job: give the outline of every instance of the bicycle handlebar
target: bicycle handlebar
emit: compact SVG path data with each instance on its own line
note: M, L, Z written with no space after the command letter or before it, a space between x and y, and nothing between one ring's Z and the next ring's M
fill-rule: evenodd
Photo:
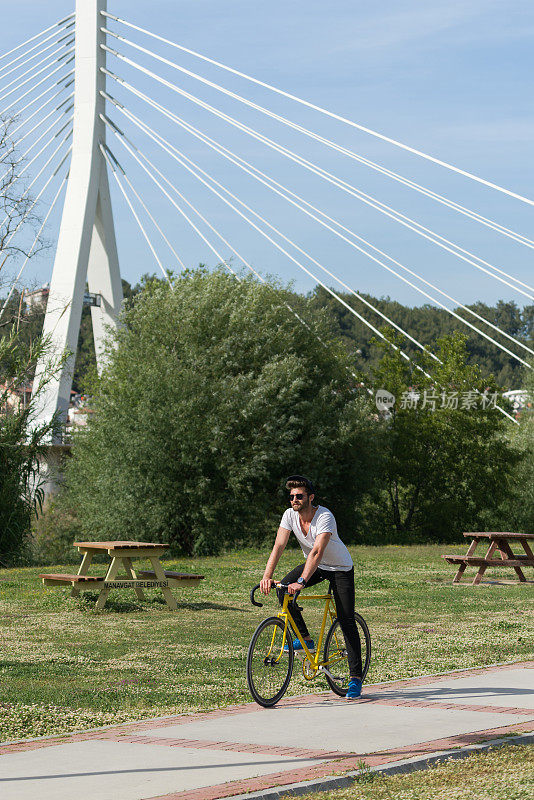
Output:
M260 588L260 584L258 584L251 590L250 595L250 600L253 605L259 607L263 607L263 604L256 601L255 598L255 592Z
M259 607L263 607L263 604L256 601L255 598L255 592L260 588L260 584L256 584L258 585L254 586L250 593L250 597L251 603L255 606ZM275 582L274 585L276 589L280 588L287 589L289 585ZM299 589L293 596L292 596L294 601L297 597L300 593Z

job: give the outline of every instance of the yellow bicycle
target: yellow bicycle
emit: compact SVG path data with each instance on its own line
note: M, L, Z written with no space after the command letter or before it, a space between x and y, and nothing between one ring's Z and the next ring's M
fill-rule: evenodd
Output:
M345 696L348 688L349 670L344 638L336 614L330 587L326 595L297 595L291 596L287 593L287 585L275 583L277 589L286 589L283 604L278 615L267 618L259 624L251 639L247 657L247 680L250 691L255 701L265 707L272 707L282 698L290 683L294 664L293 631L301 643L303 659L302 667L304 678L310 682L320 675L324 675L331 689L339 696ZM324 601L324 609L321 626L314 653L309 650L307 643L300 634L291 615L291 605L299 596L299 602ZM371 654L371 639L367 623L359 614L355 614L356 623L360 637L362 652L363 680L368 672ZM264 605L255 600L255 593L259 588L259 584L252 589L250 596L252 604L259 607ZM330 626L325 636L325 631L329 620ZM324 637L324 647L322 660L321 653Z

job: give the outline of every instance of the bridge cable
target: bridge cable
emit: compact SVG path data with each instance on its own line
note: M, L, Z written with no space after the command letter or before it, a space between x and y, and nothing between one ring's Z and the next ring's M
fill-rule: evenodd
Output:
M20 123L10 134L11 136L18 130L28 123L27 122L47 105L62 94L62 92L75 82L73 77L74 70L72 69L61 78L30 101L22 108L17 111L17 117L20 117L26 109L35 104L40 99L51 92L58 86L61 88L54 94L34 112Z
M119 178L116 171L116 165L124 175L124 171L117 160L113 156L113 162L109 157L105 147L100 143L99 147L102 154L111 171L114 176L121 191L143 236L147 243L152 254L170 287L173 292L174 288L170 279L168 271L164 268L150 239L145 229L140 220L138 215Z
M45 83L48 79L54 75L59 71L65 66L75 60L73 55L71 58L59 65L56 69L51 72L40 81L22 95L12 102L0 112L2 115L6 113L8 109L12 108L14 106L18 105L18 103L28 95L33 93L41 84ZM63 80L67 75L62 76ZM72 71L68 73L68 74L72 74Z
M432 301L439 305L448 312L481 335L486 336L483 332L456 314L434 298L393 270L371 254L357 245L335 230L314 215L298 204L291 200L286 195L274 188L256 175L251 173L250 171L234 160L225 155L221 150L216 150L222 155L224 155L235 164L245 170L250 175L258 179L263 184L290 202L298 208L306 213L336 235L340 236L345 241L371 259L398 277L412 287L419 291ZM414 272L382 251L379 250L353 232L346 228L345 229L349 233L359 239L372 248L409 273L413 275L423 282L435 289L453 302L462 307L466 311L479 319L494 329L499 333L508 338L516 344L534 354L534 351L529 348L525 345L496 326L467 307L457 301L424 279L419 276ZM196 169L200 171L237 201L244 205L241 200L233 195L224 187L192 161L180 151L178 150L166 140L158 134L154 135L163 140L163 142L177 152L190 163L194 165ZM133 121L136 125L146 132L145 128L149 128L142 122L113 98L106 93L103 93L104 96L118 107L120 111ZM338 277L333 275L325 268L317 262L316 263L326 272L333 277L348 291L363 299L360 295L341 281ZM298 198L299 196L290 191L254 167L251 168L259 173L284 191ZM307 205L314 209L340 227L345 228L341 224L329 217L325 214L317 209L306 201L302 201ZM515 358L519 358L506 348L503 347L504 350ZM500 347L502 347L490 337L485 337L490 339L490 341ZM250 212L256 215L254 211L247 206L245 206ZM236 156L235 157L236 159L247 164L244 160ZM275 229L278 234L284 238L285 238L281 232ZM186 130L190 127L188 123L184 123ZM309 254L306 254L309 259L314 260ZM205 135L201 134L196 138L204 137ZM228 149L221 146L222 151ZM264 220L262 220L272 228L272 226ZM379 314L378 310L371 306ZM522 359L518 359L525 363ZM206 136L206 139L211 138ZM154 104L158 106L160 104ZM232 151L226 151L230 153ZM203 138L200 140L204 141Z
M38 194L31 202L13 231L8 232L8 239L2 244L5 251L23 223L37 203L51 181L57 174L68 157L72 148L69 146L66 151ZM48 164L57 152L57 149L48 161L38 173L28 187L21 199L23 199L38 179ZM2 225L4 226L7 216ZM4 259L2 266L6 263ZM15 250L21 248L12 248ZM60 144L64 144L65 140ZM12 253L7 254L12 256Z
M377 308L364 297L347 285L312 257L312 256L302 249L268 222L257 215L249 207L242 203L244 207L256 216L258 216L265 224L279 235L279 236L285 240L306 257L314 263L331 277L335 279L346 291L352 294L377 314L377 315L382 317L388 324L397 329L400 333L411 341L418 347L429 354L431 357L435 358L431 352L427 350L424 346L409 334L386 315ZM220 184L192 161L181 153L180 153L193 167L203 174L214 183L225 191L234 199L238 202L242 202ZM194 171L190 170L195 177L202 182L205 183ZM234 250L237 256L244 261L242 256ZM260 277L252 267L247 264L259 278ZM146 133L149 133L144 128L140 128ZM232 247L230 244L223 239L228 246ZM213 191L212 187L207 186ZM146 159L141 152L140 154ZM156 142L162 146L160 142ZM215 193L220 197L216 191ZM219 234L220 238L223 237ZM176 191L175 187L173 187Z
M100 12L104 15L135 29L208 62L259 85L309 108L400 148L488 187L496 190L530 205L534 205L534 201L519 194L419 150L337 114L296 96L277 88L272 85L248 75L186 48L106 12ZM132 45L193 77L199 77L193 73L137 45ZM200 78L204 83L227 93L233 94L206 79ZM109 33L114 33L105 29Z
M531 299L534 297L473 261L460 253L464 252L501 274L505 275L519 284L524 285L523 282L471 253L384 203L358 189L342 179L325 170L246 125L162 78L106 46L102 47L149 76L224 120L313 173L369 206L433 243L437 246ZM128 83L106 68L101 68L103 72L121 83ZM528 286L530 290L534 292L534 288Z
M465 311L486 324L513 342L534 355L534 351L518 340L449 295L361 237L310 203L223 146L153 100L137 90L131 89L134 93L176 123L230 161L296 207L337 235L340 235L328 225L309 212L298 203L291 200L287 195L290 195L318 213L386 258L447 298L455 303ZM147 125L106 92L102 92L103 96L137 124ZM374 258L364 250L356 248L370 258ZM343 240L354 246L346 237L340 236ZM394 270L390 270L398 277L403 280ZM163 139L171 148L175 149L170 143ZM274 188L272 184L282 190L281 192ZM185 155L181 152L182 156L192 163ZM225 187L218 185L226 191ZM254 171L253 174L247 167ZM385 266L379 261L380 266ZM409 282L410 287L414 285ZM216 184L215 179L211 178Z
M70 43L74 42L74 32L69 32L33 55L23 61L17 66L13 67L2 75L0 75L0 81L4 81L8 76L14 72L16 72L29 62L36 58L37 58L47 51L59 44L65 40L70 38Z
M13 187L23 176L28 169L53 142L63 131L67 126L71 125L73 119L72 115L63 125L59 130L55 132L51 138L45 143L34 157L21 169L19 173L14 176L12 181L10 181L10 187ZM72 133L72 126L68 135L69 137Z
M1 61L12 53L18 50L39 38L48 32L64 25L64 23L74 19L75 15L76 14L72 13L67 16L41 31L41 32L28 39L0 56L0 61ZM57 34L57 30L56 33L52 34L50 38ZM68 25L64 27L71 27ZM74 25L74 22L70 23Z
M3 87L2 91L4 92L15 83L18 90L27 83L30 82L41 73L46 71L51 65L49 64L35 73L35 69L48 61L52 59L54 63L62 60L68 52L73 52L74 48L65 51L64 48L73 44L75 38L70 38L70 39L51 53L50 53L41 60L20 75L16 77ZM0 96L0 102L13 93L17 89L14 89L9 92ZM22 78L29 74L31 75L24 82L20 82ZM58 58L54 58L63 50L64 54Z
M101 117L123 145L159 186L159 184L141 160L131 148L135 150L151 167L188 205L193 206L152 162L145 154L128 139L122 131L103 115ZM270 241L290 259L318 283L364 324L372 329L374 333L384 340L388 341L382 332L377 329L325 284L292 256L256 225L239 212L238 213L266 238ZM201 218L242 261L258 276L258 274L226 240L213 227L196 209L196 212ZM401 355L410 362L411 359L404 352L400 351ZM409 335L403 332L409 339Z
M300 250L300 248L269 223L260 215L255 212L241 200L233 195L219 183L197 165L180 151L164 139L158 134L154 134L146 124L142 123L136 123L141 129L155 141L170 155L189 171L195 174L185 163L182 159L194 165L195 168L206 175L211 181L219 186L228 194L256 217L275 231L280 236L291 243L296 249ZM446 310L454 317L493 343L506 353L514 358L524 365L530 368L530 365L503 345L498 343L491 337L486 334L445 306L426 292L420 290L426 297ZM352 289L342 282L339 278L324 267L311 256L305 252L306 256L315 263L328 274L336 279L342 286L353 294L357 294ZM209 188L235 211L241 215L241 213L229 202L197 175L194 175ZM393 271L377 259L360 248L354 245L362 252L387 269ZM181 158L178 158L172 151L180 154ZM406 282L413 286L413 284L400 276ZM500 334L504 332L499 329ZM517 345L517 340L513 340ZM128 112L132 117L131 112ZM356 295L361 298L361 295Z
M266 115L348 157L398 182L487 227L511 239L517 243L534 249L534 241L525 236L502 225L426 187L355 152L296 123L265 108L258 106ZM130 44L130 42L108 30L104 28L102 30Z
M145 168L146 171L173 205L195 231L198 235L212 251L216 256L220 263L224 265L234 276L238 277L237 273L229 266L225 260L183 210L169 194ZM103 115L101 113L100 117L110 129L117 137L121 141L122 132L114 126L114 124Z
M392 342L348 304L338 295L285 250L276 242L251 221L239 212L237 212L253 226L259 232L309 275L331 295L341 303L344 307L377 335L384 340L406 360L414 364L415 368L423 373L428 379L432 380L431 376L419 365L413 362L411 358ZM207 221L161 172L126 136L122 130L101 113L101 118L121 143L150 176L153 180L173 203L172 199L150 171L131 148L135 150L161 177L179 196L183 198L210 227L215 230ZM496 408L513 422L518 425L516 420L501 407L497 405ZM241 258L240 254L216 231L214 232ZM262 280L261 276L245 261L244 263ZM436 360L440 361L437 357L430 353Z
M71 148L69 147L66 153L61 160L59 164L55 169L43 188L24 213L18 224L10 234L6 242L3 242L3 249L6 249L9 244L30 212L33 208L51 179L55 176L62 165L70 153ZM24 200L33 186L61 148L68 140L72 134L72 129L64 138L33 179L17 202ZM0 225L0 230L10 218L9 212Z
M310 275L328 292L333 296L353 314L360 319L363 323L384 340L406 360L414 364L415 369L423 373L428 379L434 380L421 366L416 363L405 353L387 338L369 322L358 314L352 307L347 305L335 292L324 284L315 276L295 259L269 236L251 222L249 223L254 227L273 244ZM121 143L136 159L157 184L162 188L154 177L126 143L126 140L142 157L165 181L180 197L184 197L176 188L155 166L125 135L115 124L102 115L100 115ZM505 416L516 424L520 424L514 418L500 406L496 404L496 408ZM241 258L238 252L216 231L215 231L224 242ZM189 201L184 199L195 211L203 220L207 221ZM441 363L440 359L433 354L429 353L434 359ZM263 280L254 269L254 273ZM365 387L370 394L373 393L366 387ZM293 312L298 319L300 319L297 314ZM420 346L424 351L425 349L421 344ZM482 394L477 389L477 394ZM352 372L353 377L358 378ZM287 307L292 311L291 306ZM214 231L213 226L209 225ZM308 327L307 323L303 323ZM246 261L244 263L248 265Z
M57 93L50 98L21 122L12 130L8 131L9 138L13 141L14 134L25 126L49 104L54 100L61 96L64 90L63 86ZM74 94L70 93L54 110L58 110L68 101L73 98ZM24 137L17 139L17 146L20 142ZM38 123L39 125L43 123Z
M183 271L186 270L185 264L167 237L155 218L150 211L128 177L128 176L111 151L109 151L110 156L117 164L122 173L123 177L130 189L161 236L173 254Z
M68 101L73 99L74 94L70 93L66 98L37 122L32 128L20 137L16 139L16 147L19 147L22 142L36 130L53 114L63 108ZM25 125L47 105L51 102L52 98L51 98L38 109L34 112L12 131L9 131L9 135L11 139L17 131ZM72 102L68 107L61 112L62 114L66 113L74 107ZM61 94L61 90L58 94ZM25 156L21 156L22 159ZM61 115L57 118L59 119Z
M0 68L0 73L1 73L13 64L22 59L27 55L34 50L39 48L45 42L51 39L56 40L49 46L52 46L66 37L56 38L58 33L55 33L45 39L7 64ZM35 54L35 55L25 60L21 64L14 68L15 70L39 54ZM68 30L68 28L73 27L75 23L72 21L69 25L64 28L64 30ZM74 31L69 31L68 35L74 34ZM0 76L1 81L8 73L3 76Z
M246 262L242 257L230 244L193 205L185 197L141 152L110 119L101 114L100 117L119 140L131 155L140 165L158 187L175 207L180 208L176 205L174 200L160 183L143 163L136 154L138 152L173 190L224 243L246 264ZM215 254L221 263L229 269L236 278L240 279L238 274L232 269L228 265L219 252L213 248L196 227L185 214L181 212L186 219L196 232L205 242ZM257 277L263 280L260 275L252 267L247 264ZM128 141L128 145L124 142Z
M0 179L0 185L12 170L16 166L24 161L27 156L43 137L63 119L62 114L66 114L73 109L73 104L71 104L50 124L46 130L42 132L38 138L34 140L26 150L20 157L15 164L8 169ZM48 118L58 110L62 106L58 106L57 108L50 112L46 116L21 138L17 142L18 145L45 122ZM62 129L55 134L56 136ZM64 105L66 101L60 105ZM73 116L69 118L72 120Z
M50 64L37 71L36 73L20 83L16 79L8 85L15 83L18 85L13 89L0 97L0 103L6 99L21 88L30 83L38 76L44 72L51 75L54 73L49 73ZM71 47L65 51L62 55L54 59L54 63L60 63L70 54L74 52L74 47ZM9 109L14 104L12 103L7 106L5 110ZM36 87L40 85L40 83L36 83ZM71 62L74 58L73 56L70 60ZM51 56L47 57L51 59ZM69 61L65 62L69 64Z
M7 242L7 246L31 211L33 209L48 186L58 173L71 152L70 146L67 151L34 200L27 210ZM58 197L61 190L68 177L69 169L50 208L29 252L14 282L13 282L3 307L0 312L0 318L3 314L15 285L18 281L26 264L30 257L33 249ZM21 252L20 248L17 249Z
M107 145L105 146L110 156L121 171L123 176L134 193L172 251L179 261L185 271L185 266L150 212L133 186L124 169L118 161ZM289 310L294 317L325 347L328 347L323 340L299 314L284 300L282 300L282 305ZM230 248L256 276L262 283L266 283L265 279L228 243L227 243ZM209 225L207 221L193 205L189 203L193 211ZM348 373L359 382L359 377L347 366ZM213 231L226 243L226 242L219 232L210 225ZM369 394L373 394L369 388L365 387ZM239 280L237 273L231 273Z
M3 305L0 311L0 319L1 319L6 309L12 294L22 274L27 263L31 257L34 249L56 203L63 188L67 181L69 172L67 172L63 179L51 204L40 228L36 236L16 277L12 283L9 292Z

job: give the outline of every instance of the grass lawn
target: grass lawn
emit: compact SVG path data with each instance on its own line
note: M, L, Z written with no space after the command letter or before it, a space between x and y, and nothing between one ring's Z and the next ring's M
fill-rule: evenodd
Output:
M249 605L249 589L260 580L268 552L245 550L214 558L167 560L166 568L204 573L207 579L197 588L175 590L180 611L170 613L158 592L147 592L148 601L140 604L132 591L113 591L103 612L92 611L97 593L86 591L78 598L69 598L70 589L42 586L38 572L72 571L72 566L0 570L0 740L39 736L146 717L213 708L251 700L246 686L245 663L248 642L259 620L276 610L273 594L260 610ZM368 682L379 681L534 657L534 607L532 585L451 585L453 570L439 556L446 551L464 552L465 544L460 546L362 547L351 548L356 567L356 606L370 624L374 650ZM326 682L306 683L296 668L289 692L295 694L326 687ZM286 551L277 574L300 562L300 551ZM316 622L313 612L307 614L312 633Z
M530 800L534 795L534 773L532 761L532 748L517 745L471 756L464 760L446 762L426 770L404 775L389 776L372 773L364 774L348 789L318 793L308 796L314 800Z

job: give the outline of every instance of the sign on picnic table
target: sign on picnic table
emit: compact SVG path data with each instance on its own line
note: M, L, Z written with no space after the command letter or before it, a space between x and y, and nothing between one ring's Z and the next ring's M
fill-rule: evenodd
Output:
M165 588L169 587L169 580L156 580L152 581L148 580L121 580L108 581L104 580L103 585L104 589L137 588Z

